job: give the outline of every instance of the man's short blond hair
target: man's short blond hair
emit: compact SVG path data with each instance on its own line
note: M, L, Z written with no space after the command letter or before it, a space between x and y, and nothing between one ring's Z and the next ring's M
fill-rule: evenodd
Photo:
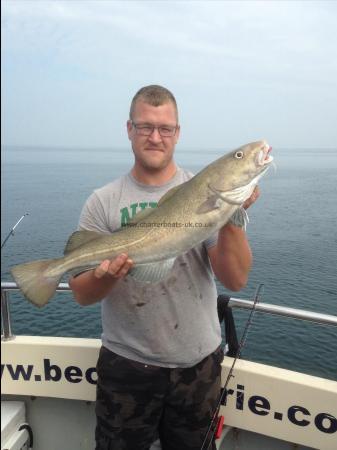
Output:
M135 107L135 105L138 100L142 101L150 105L155 107L171 102L174 106L176 113L177 125L178 123L178 110L176 101L174 95L166 88L159 85L150 85L141 88L135 95L132 100L130 110L129 116L131 121Z

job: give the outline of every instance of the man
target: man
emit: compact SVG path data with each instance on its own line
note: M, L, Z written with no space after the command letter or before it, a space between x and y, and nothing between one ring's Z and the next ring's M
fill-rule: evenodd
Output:
M125 253L111 261L105 260L94 270L85 272L69 280L76 299L81 305L89 305L102 300L102 346L97 366L98 379L96 413L97 417L96 438L97 450L113 449L148 450L158 433L163 450L199 450L219 397L222 354L220 346L221 336L216 304L217 294L213 275L227 288L235 291L241 289L246 283L252 260L251 251L243 228L230 222L214 237L177 258L169 277L160 283L146 284L135 281L128 273L132 267L132 262ZM122 226L139 211L156 206L157 202L169 189L190 179L192 174L177 167L173 157L180 133L177 105L171 92L160 86L153 85L140 89L132 100L127 128L135 159L134 165L130 173L94 192L84 206L80 220L80 229L110 233ZM244 206L248 207L259 196L256 190Z

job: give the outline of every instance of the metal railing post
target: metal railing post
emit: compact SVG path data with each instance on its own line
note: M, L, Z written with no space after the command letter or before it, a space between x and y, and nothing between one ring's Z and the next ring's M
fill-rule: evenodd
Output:
M15 338L15 336L12 332L11 325L11 321L9 303L9 294L7 290L1 289L1 305L2 327L3 333L0 340L5 341L11 340Z

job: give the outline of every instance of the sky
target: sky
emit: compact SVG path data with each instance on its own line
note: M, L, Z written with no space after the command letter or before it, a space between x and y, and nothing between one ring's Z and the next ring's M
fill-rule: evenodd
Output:
M265 138L273 147L337 148L337 1L171 1L53 0L1 0L2 15L1 48L1 145L87 147L127 147L126 122L132 97L140 87L150 84L161 84L172 91L178 101L181 129L180 148L229 148Z

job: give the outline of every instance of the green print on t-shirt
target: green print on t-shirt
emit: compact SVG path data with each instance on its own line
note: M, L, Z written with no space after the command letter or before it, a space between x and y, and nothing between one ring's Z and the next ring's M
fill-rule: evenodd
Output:
M138 203L134 203L121 209L120 208L121 218L121 226L124 226L129 223L130 220L139 212L145 209L150 208L156 208L157 206L157 202L140 202Z

